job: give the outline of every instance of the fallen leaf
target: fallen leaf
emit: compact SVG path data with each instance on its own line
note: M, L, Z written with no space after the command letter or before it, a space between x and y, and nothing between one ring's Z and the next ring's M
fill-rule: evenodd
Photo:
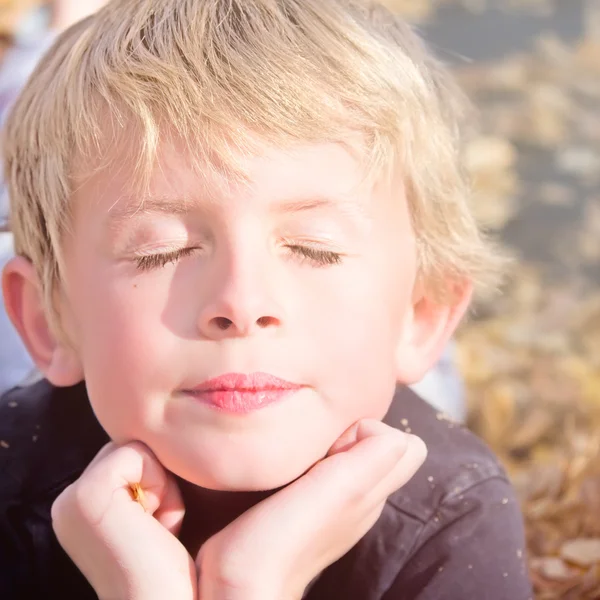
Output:
M562 559L568 562L581 567L587 567L600 562L600 538L590 539L579 538L573 540L567 541L562 547L560 552Z
M544 577L552 580L563 581L572 580L577 575L577 571L567 566L561 558L557 557L543 557L541 558L533 559L531 563L532 568L539 572Z

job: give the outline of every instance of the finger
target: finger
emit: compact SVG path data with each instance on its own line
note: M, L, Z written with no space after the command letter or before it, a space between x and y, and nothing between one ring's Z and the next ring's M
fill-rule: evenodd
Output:
M143 509L152 514L160 507L167 491L167 474L154 455L145 445L139 442L133 442L123 446L106 449L102 459L94 462L75 485L78 502L91 520L100 519L115 497L137 504L131 492L132 486L138 483L143 493Z
M156 519L145 512L132 502L119 504L106 511L100 521L94 522L75 520L75 530L67 524L55 529L60 544L93 587L100 598L128 597L133 598L196 598L197 573L193 560L179 540L165 529ZM113 594L115 565L124 582L116 582L124 592L117 595Z
M65 490L52 507L53 526L60 543L97 591L111 581L106 575L114 572L114 565L120 565L119 572L126 577L130 574L135 585L147 581L155 581L151 574L163 572L167 558L174 578L184 586L187 593L195 588L195 567L186 550L171 532L178 531L183 517L183 504L174 478L168 475L150 450L139 442L123 446L103 449L102 460L98 460L80 479ZM145 491L147 513L132 499L128 487L137 481ZM154 597L171 597L154 588L157 583L153 583ZM141 591L136 597L151 597L146 593ZM150 513L156 513L157 519Z
M160 506L153 515L156 520L174 536L178 536L179 534L185 513L184 505L180 490L174 477L168 474L166 485Z
M365 510L371 510L374 505L372 491L375 486L388 479L408 447L408 435L374 420L367 423L358 424L351 435L358 440L349 450L327 457L316 465L302 477L260 505L269 510L280 510L291 515L309 512L305 498L311 498L310 506L319 507L319 514L325 518L329 515L337 513L341 505L362 504ZM368 494L368 502L363 501ZM317 521L320 515L314 515Z
M318 494L323 494L321 501L333 511L336 499L327 493L327 489L336 489L339 497L343 497L349 502L353 502L363 506L365 510L372 510L377 504L386 500L389 495L408 482L425 460L426 450L424 443L415 436L403 433L382 423L369 421L356 427L355 435L358 441L345 452L340 452L321 461L303 478L304 482L312 487L305 492L312 497Z
M348 468L344 470L337 470L342 477L348 477L348 470L352 476L343 484L348 495L355 498L360 497L367 506L374 506L386 500L388 496L406 484L414 475L426 459L427 451L425 444L421 439L414 435L404 433L391 428L383 434L364 438L358 442L347 452L339 456L348 461ZM380 427L379 432L384 432Z
M83 473L85 473L91 469L95 465L118 448L118 446L114 442L110 442L105 444L98 453L87 466Z
M347 451L358 442L365 438L377 435L384 435L396 430L376 419L361 419L349 427L336 441L329 450L327 456L332 456L341 452Z
M376 503L386 499L393 493L408 483L423 464L427 456L427 447L422 439L414 435L407 435L407 445L406 450L403 455L388 474L382 478L382 480L373 487L371 493L372 501Z
M352 487L363 491L381 480L393 470L408 448L409 435L375 420L360 421L348 437L336 449L336 453L328 457L312 469L314 477L333 477L341 480L337 483L345 488L351 487L345 491L351 493ZM340 451L339 447L345 447L346 451Z

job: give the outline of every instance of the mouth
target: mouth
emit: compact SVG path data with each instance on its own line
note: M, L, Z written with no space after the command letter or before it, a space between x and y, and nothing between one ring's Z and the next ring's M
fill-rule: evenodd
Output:
M267 373L253 373L249 374L233 373L229 373L210 379L191 389L183 391L214 410L234 414L246 414L280 402L305 386L284 380Z

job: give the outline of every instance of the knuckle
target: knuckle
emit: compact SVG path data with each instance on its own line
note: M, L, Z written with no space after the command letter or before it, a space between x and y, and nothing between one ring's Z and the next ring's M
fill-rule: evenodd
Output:
M411 449L415 462L420 466L426 459L428 454L428 450L426 445L424 441L419 437L412 435L411 434L409 442L409 448Z
M385 436L388 450L396 461L401 460L407 453L410 443L410 438L414 436L402 432L398 430L394 430Z
M311 477L314 488L320 490L336 490L336 497L342 497L347 499L352 502L358 499L362 495L361 479L358 475L356 468L348 456L343 453L331 456L311 470Z
M112 459L118 464L142 462L148 453L146 447L140 442L134 441L136 442L130 442L116 448L113 454Z
M351 502L355 502L360 500L365 496L365 491L363 484L363 478L357 468L348 460L340 460L337 466L335 481L336 486L342 496L346 498Z
M60 494L52 504L50 512L52 527L60 540L68 528L70 522L72 522L73 517L77 510L76 501L76 484L71 484Z
M68 488L60 494L52 504L50 513L51 515L51 519L53 523L60 523L64 514L66 514L65 506L68 502L66 498L67 493L69 488Z
M110 499L110 495L105 497L98 492L107 486L100 486L93 473L86 473L70 485L60 494L51 507L51 517L59 527L65 524L80 524L89 523L98 519L104 507Z
M427 448L422 439L416 436L410 435L407 449L402 458L397 462L391 478L391 486L394 491L407 483L415 474L423 464L427 456Z

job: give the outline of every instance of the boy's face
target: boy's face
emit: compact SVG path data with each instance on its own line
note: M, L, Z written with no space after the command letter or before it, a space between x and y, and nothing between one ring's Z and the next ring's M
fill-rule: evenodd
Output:
M97 418L115 441L140 440L148 445L167 469L199 486L230 490L274 489L291 481L324 456L339 435L361 417L382 417L389 406L397 378L402 376L401 357L409 355L412 342L435 324L418 318L413 296L416 274L415 242L400 176L388 183L368 184L359 156L343 144L320 144L266 152L249 162L250 183L223 186L199 177L185 165L185 156L175 146L163 147L145 203L128 189L129 164L111 172L101 171L79 185L73 200L73 234L65 240L63 323L75 349ZM258 394L224 395L192 392L211 378L231 374L270 374L300 387L280 395L265 391L263 396L274 403L253 409ZM219 409L218 400L242 398L241 412Z

